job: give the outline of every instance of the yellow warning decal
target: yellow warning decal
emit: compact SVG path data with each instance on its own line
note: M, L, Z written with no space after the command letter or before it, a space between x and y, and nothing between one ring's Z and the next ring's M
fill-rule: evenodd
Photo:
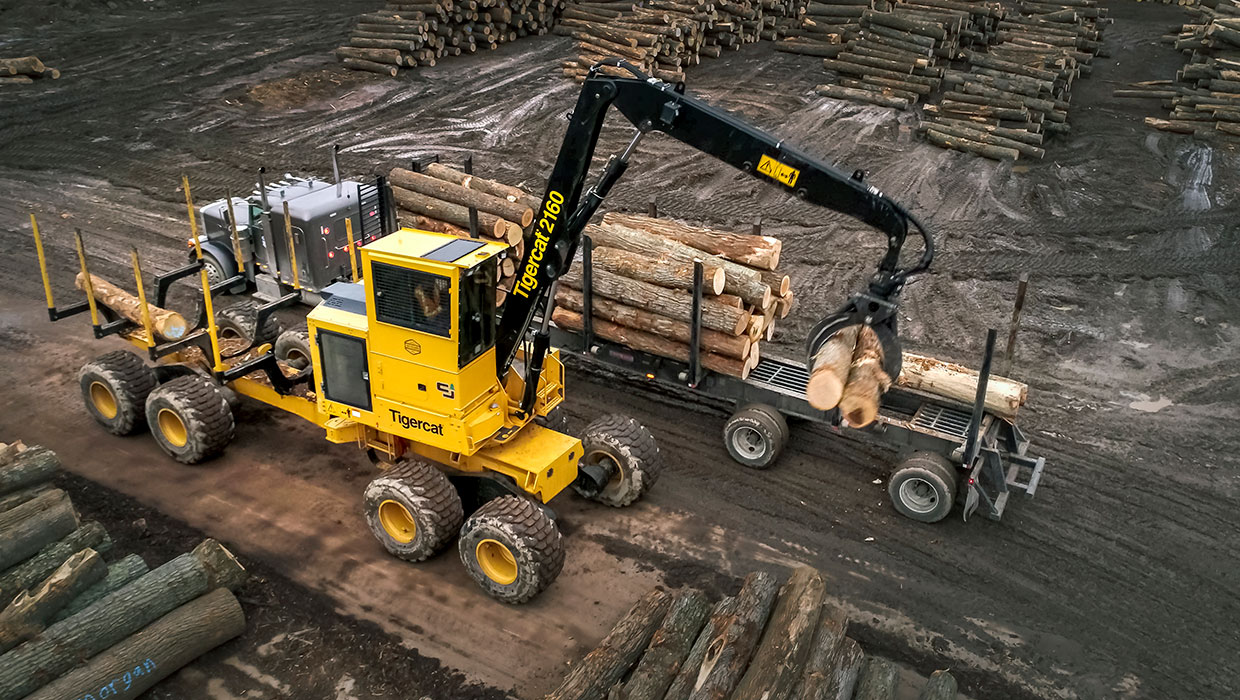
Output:
M758 172L782 183L790 187L794 187L800 173L800 170L784 164L764 154L759 161Z

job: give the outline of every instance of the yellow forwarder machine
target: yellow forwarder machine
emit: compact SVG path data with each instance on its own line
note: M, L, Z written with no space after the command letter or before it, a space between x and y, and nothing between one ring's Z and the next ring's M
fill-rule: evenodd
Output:
M60 309L53 302L37 226L34 231L52 321L89 310L97 338L117 333L147 353L154 367L128 351L109 352L84 366L78 375L86 406L97 421L114 434L130 434L148 425L162 449L181 462L196 463L221 452L234 433L230 402L243 395L294 414L324 429L329 442L356 444L392 467L365 489L367 523L389 551L405 560L423 561L458 537L458 551L470 575L492 596L509 603L525 602L545 588L561 571L565 550L547 503L568 487L611 506L631 505L652 486L661 468L659 449L650 433L633 419L609 414L589 425L580 440L543 426L564 397L564 371L557 352L549 348L548 320L556 280L569 268L583 228L624 171L640 138L651 130L663 132L804 199L860 218L888 236L888 251L868 290L819 323L808 347L811 355L837 329L861 322L875 327L895 377L900 356L895 327L895 303L907 276L928 267L932 253L929 237L919 225L927 250L911 270L896 267L911 216L855 174L850 177L683 93L683 89L648 77L623 61L609 60L635 77L603 76L596 67L584 83L520 269L500 318L495 311L497 259L505 252L501 244L404 229L361 247L355 282L339 282L323 290L324 300L308 314L306 331L285 331L271 347L266 329L274 309L297 300L295 293L256 308L241 320L235 307L215 317L212 297L238 283L237 277L210 285L202 259L156 279L155 307L162 307L172 281L198 274L203 291L202 309L193 329L178 341L159 342L147 304L137 252L132 253L141 317L132 321L97 303L88 283L85 301ZM638 127L625 152L609 159L597 184L582 193L604 118L612 105ZM248 342L222 350L221 327ZM80 234L76 242L84 279L91 280Z

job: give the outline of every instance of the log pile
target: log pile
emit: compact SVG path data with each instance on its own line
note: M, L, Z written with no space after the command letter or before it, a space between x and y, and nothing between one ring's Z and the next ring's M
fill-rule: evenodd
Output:
M29 84L38 79L57 79L61 76L59 70L45 66L40 59L35 56L26 56L11 58L0 58L0 85Z
M207 539L193 550L151 571L136 554L107 563L113 544L98 522L82 522L67 495L51 483L61 467L56 455L46 448L0 443L0 644L0 700L59 700L84 697L136 696L201 655L245 631L245 616L232 592L247 580L244 569L220 543Z
M587 654L545 700L714 700L764 698L895 700L898 688L897 668L892 661L868 654L847 633L848 620L841 610L827 600L826 582L818 571L809 567L797 567L781 587L770 573L760 572L747 575L738 593L713 603L696 591L666 592L655 589L638 601L591 653ZM958 684L948 671L935 671L917 696L929 700L955 700Z
M338 59L347 68L395 76L401 67L434 66L440 58L496 48L504 43L528 36L545 34L552 26L555 12L562 4L561 0L395 0L388 0L384 9L360 15L347 43L334 51Z
M689 361L695 259L703 262L701 358L704 368L744 379L759 361L761 340L773 337L777 321L790 313L795 301L788 276L778 272L781 242L773 237L717 231L658 218L609 212L601 225L589 225L585 232L592 240L592 286L593 332L600 337L638 350L681 361ZM560 327L579 332L584 326L583 269L579 260L561 280L552 319Z

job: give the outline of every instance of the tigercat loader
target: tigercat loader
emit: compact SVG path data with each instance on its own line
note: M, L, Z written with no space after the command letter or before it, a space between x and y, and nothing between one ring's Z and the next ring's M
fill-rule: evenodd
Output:
M587 427L580 439L547 427L564 397L564 368L549 341L549 318L556 280L566 272L587 222L625 170L640 138L659 130L805 200L857 217L887 235L888 252L867 289L817 325L809 347L811 355L835 330L858 322L873 326L884 347L891 377L900 369L894 305L907 277L928 267L933 253L929 236L919 224L926 250L914 268L897 267L911 216L856 174L847 175L796 151L740 120L684 94L684 84L671 85L646 76L622 60L597 65L584 83L514 284L500 315L495 307L497 262L504 245L404 228L361 246L360 262L351 282L337 282L322 290L323 300L308 314L306 328L277 334L271 313L299 299L295 293L264 304L213 310L213 297L241 282L240 278L211 281L201 259L155 279L155 307L162 307L172 281L198 275L203 295L200 316L180 340L158 339L152 325L137 252L132 254L141 318L126 318L95 301L80 233L76 239L87 299L68 307L55 307L37 227L33 226L52 321L89 310L97 338L117 333L146 353L154 366L128 351L109 352L84 366L78 376L87 410L111 433L128 434L148 426L162 449L180 462L195 463L220 453L233 436L232 402L242 395L299 416L323 429L328 442L356 444L389 468L365 489L365 518L388 551L411 562L426 559L457 538L459 555L470 574L488 594L508 603L524 602L546 588L560 572L565 552L548 503L568 487L613 507L633 504L655 483L663 464L651 433L631 418L608 414ZM605 115L613 105L638 129L627 149L609 159L596 186L583 187ZM603 64L629 71L633 77L604 76ZM191 228L196 225L186 183Z

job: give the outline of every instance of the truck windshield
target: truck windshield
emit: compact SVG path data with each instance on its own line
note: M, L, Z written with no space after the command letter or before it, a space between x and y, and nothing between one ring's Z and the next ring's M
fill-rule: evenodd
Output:
M462 369L495 344L496 259L492 258L472 268L462 271L460 288L459 365Z

